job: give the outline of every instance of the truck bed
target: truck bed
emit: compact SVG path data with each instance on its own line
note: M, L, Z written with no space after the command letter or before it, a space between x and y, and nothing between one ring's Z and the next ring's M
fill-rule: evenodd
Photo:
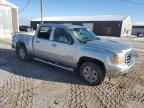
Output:
M15 35L25 35L34 36L35 35L35 31L31 31L33 32L17 32L13 34Z

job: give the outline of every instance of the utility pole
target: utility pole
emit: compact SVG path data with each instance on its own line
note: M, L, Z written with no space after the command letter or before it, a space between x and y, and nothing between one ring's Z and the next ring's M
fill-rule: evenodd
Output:
M40 5L41 11L41 24L43 24L43 0L40 0L40 3L41 7Z

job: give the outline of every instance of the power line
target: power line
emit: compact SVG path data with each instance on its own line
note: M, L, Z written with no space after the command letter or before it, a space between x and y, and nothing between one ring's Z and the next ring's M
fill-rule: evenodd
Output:
M28 0L26 4L19 12L19 14L23 12L29 5L31 1L32 0Z
M128 0L120 0L120 1L132 4L144 6L144 3L134 1Z

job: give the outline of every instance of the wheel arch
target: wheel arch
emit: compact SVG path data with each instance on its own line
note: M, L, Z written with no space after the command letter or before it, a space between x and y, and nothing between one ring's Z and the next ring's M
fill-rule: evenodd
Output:
M24 42L19 41L19 42L16 43L16 51L17 55L19 55L19 51L18 53L19 47L24 47L25 49L24 48L26 55L26 59L23 61L27 61L32 59L32 56L28 54L30 53L27 52L27 50L26 46Z
M16 48L17 47L21 45L24 45L25 47L25 43L20 41L19 40L16 44Z
M18 54L17 50L19 46L23 46L26 47L25 43L20 41L19 40L16 44L16 51Z
M91 62L96 63L101 67L102 67L103 70L106 74L106 69L104 63L101 61L100 60L89 57L84 56L80 58L77 64L77 68L80 69L81 64L85 62Z

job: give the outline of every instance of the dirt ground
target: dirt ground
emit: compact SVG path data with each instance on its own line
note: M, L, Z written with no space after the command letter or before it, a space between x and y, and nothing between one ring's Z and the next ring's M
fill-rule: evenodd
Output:
M113 39L132 45L134 49L136 59L136 63L133 71L125 76L121 76L117 79L113 79L110 81L105 80L100 86L89 86L84 82L77 76L71 72L49 65L45 64L35 61L27 62L23 62L18 59L13 50L12 52L11 46L0 42L0 108L144 108L144 50L144 41L139 41L119 39Z

